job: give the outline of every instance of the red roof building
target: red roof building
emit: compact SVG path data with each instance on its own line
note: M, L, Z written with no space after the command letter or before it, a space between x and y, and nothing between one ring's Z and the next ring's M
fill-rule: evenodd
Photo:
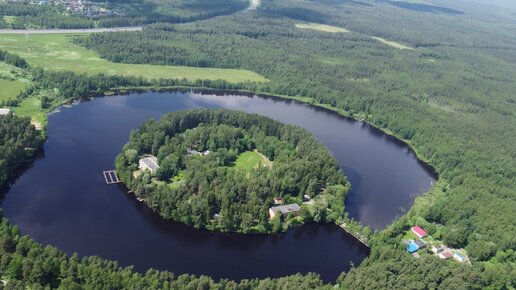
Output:
M418 226L413 226L411 229L412 232L420 238L426 237L427 235L426 231L422 228Z

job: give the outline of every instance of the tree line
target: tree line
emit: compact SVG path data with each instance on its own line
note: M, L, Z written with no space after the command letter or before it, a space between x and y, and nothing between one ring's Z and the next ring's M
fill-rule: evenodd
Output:
M477 35L462 35L454 30L449 31L455 41L441 37L436 28L423 33L422 24L415 24L393 37L397 32L373 19L371 26L359 29L359 15L369 15L367 8L343 4L304 1L294 4L288 1L264 1L263 6L267 11L185 25L155 24L140 32L104 34L75 39L76 43L98 52L103 57L114 62L185 65L247 69L264 75L270 82L252 85L251 89L258 92L308 98L314 103L328 106L382 128L403 139L415 149L419 157L433 165L439 173L440 182L421 203L427 204L419 207L409 214L419 217L406 220L405 229L417 222L425 221L439 229L436 234L451 246L466 248L473 261L491 266L506 274L512 272L504 265L514 265L516 241L513 234L516 230L513 216L516 167L513 147L516 129L514 108L515 72L512 66L510 44L490 35L485 35L498 50L466 46L473 38L484 43ZM348 28L347 23L359 33L329 33L299 29L294 25L305 19ZM397 50L372 39L367 35L379 35L420 47L413 50ZM398 10L391 12L403 15L405 21L425 23L425 29L440 21L436 15L428 14L415 16ZM498 33L493 27L471 20L470 25ZM356 14L345 14L329 8L340 4ZM373 3L372 10L390 9ZM424 34L426 42L421 39Z

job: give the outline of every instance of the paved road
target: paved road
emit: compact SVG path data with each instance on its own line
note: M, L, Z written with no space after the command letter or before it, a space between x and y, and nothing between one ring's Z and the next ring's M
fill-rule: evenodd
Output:
M143 26L134 26L132 27L126 27L104 28L80 29L30 29L26 30L22 29L18 30L19 29L0 29L0 34L49 34L72 33L90 33L105 32L128 31L138 31L142 30Z

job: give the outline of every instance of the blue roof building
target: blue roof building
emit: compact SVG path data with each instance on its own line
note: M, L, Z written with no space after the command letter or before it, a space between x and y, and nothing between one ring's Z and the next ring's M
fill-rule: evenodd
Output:
M407 249L407 252L412 254L413 253L418 251L419 250L419 246L415 243L414 242L410 242L407 246L406 251Z

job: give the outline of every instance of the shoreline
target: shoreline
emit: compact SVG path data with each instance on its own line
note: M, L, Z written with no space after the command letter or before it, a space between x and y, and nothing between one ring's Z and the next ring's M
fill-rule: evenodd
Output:
M293 101L310 107L314 109L327 112L354 122L360 122L386 135L390 140L406 147L414 154L417 160L435 180L431 187L439 180L439 173L435 167L425 158L421 156L411 143L398 136L390 130L381 128L363 119L359 119L340 109L323 104L313 103L311 99L306 98L281 95L252 91L241 89L219 89L207 87L179 86L173 86L171 87L123 87L112 89L102 92L91 93L84 96L71 99L64 102L56 106L55 109L62 105L71 103L74 101L81 101L94 97L105 97L120 94L140 93L151 92L171 92L176 91L183 92L204 93L213 94L221 96L230 95L241 95L249 97L254 96L285 101Z

